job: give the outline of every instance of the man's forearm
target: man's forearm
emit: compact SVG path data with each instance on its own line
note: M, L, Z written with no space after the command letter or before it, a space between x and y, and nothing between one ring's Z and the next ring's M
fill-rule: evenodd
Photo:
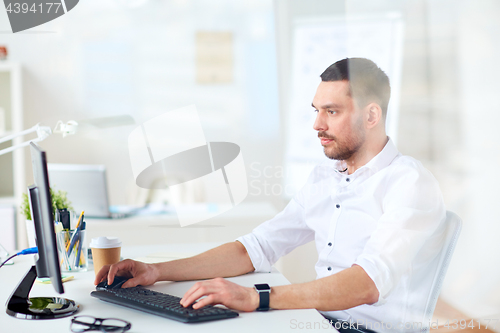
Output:
M159 270L159 281L178 281L208 279L218 277L228 277L242 275L253 271L254 269L249 256L244 246L240 242L236 241L235 242L227 243L198 255L190 258L155 264L153 265Z
M351 267L331 276L306 283L272 287L270 298L270 307L276 309L296 309L313 308L323 311L333 311L346 309L365 304L374 304L378 299L378 291L372 280L360 266L355 265Z

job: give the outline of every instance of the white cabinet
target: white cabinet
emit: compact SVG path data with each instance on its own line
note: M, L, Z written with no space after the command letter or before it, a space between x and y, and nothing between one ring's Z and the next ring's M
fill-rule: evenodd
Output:
M26 242L24 220L19 213L19 206L21 202L22 194L26 190L25 172L24 149L15 150L17 151L0 156L0 206L14 206L16 210L17 225L11 235L7 235L3 234L3 238L8 237L15 239L17 248L23 247ZM22 72L20 63L0 61L0 137L19 132L23 130L22 91ZM23 142L23 137L18 137L13 140L0 145L0 150ZM3 230L12 230L1 224L16 222L2 220L0 226Z

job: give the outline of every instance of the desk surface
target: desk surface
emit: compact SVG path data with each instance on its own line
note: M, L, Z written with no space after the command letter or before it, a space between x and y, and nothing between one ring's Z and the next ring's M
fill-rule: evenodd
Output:
M79 273L74 273L75 279L64 283L65 291L64 297L75 300L81 307L77 315L89 315L97 317L112 317L125 319L132 323L132 329L128 332L218 332L292 332L303 331L298 327L303 327L305 331L324 331L335 332L335 330L327 325L323 317L315 310L277 310L265 312L240 313L239 318L196 324L186 324L108 303L99 300L89 295L95 289L93 285L94 271ZM0 313L0 331L6 332L69 332L70 317L60 319L40 321L17 319L6 315L5 307ZM33 262L33 255L13 259L16 263L12 266L7 265L0 269L0 280L2 284L0 291L0 299L5 303L13 290ZM198 253L217 245L216 243L199 243L195 244L177 244L153 246L140 246L123 248L123 257L142 257L155 252L175 253L177 251L181 253ZM254 273L227 279L236 283L246 286L265 282L271 285L281 285L290 283L277 270L271 273ZM193 281L187 282L160 282L149 288L174 295L181 296L193 285ZM56 296L57 294L51 285L34 284L30 296ZM306 329L308 324L319 329Z

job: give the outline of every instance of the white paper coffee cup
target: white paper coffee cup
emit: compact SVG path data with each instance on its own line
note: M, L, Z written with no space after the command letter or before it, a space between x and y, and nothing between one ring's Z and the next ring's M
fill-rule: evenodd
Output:
M118 237L98 237L92 239L89 245L91 249L92 253L95 274L97 274L104 265L109 265L114 264L120 261L121 249L122 243Z

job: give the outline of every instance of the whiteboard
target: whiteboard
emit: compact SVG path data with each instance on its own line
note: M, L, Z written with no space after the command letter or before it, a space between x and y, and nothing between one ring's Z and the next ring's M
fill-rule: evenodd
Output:
M386 131L393 141L397 144L397 131L399 108L402 65L403 30L403 21L400 13L388 13L384 15L351 17L325 18L310 20L298 20L293 23L293 34L290 105L286 118L286 129L285 140L286 144L285 161L286 174L285 181L285 196L291 197L305 182L310 172L315 165L327 159L317 137L317 133L312 128L316 114L311 106L316 89L321 80L319 76L328 66L341 59L348 57L363 57L372 60L388 75L391 85L391 99L389 103L386 124Z

